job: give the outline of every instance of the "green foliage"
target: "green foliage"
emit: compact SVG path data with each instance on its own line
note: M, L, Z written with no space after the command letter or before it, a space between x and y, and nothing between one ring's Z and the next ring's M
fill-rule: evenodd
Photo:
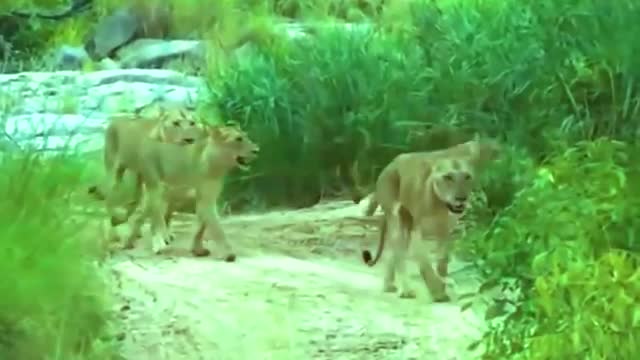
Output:
M519 289L517 296L500 300L497 305L512 304L505 321L494 327L485 337L486 359L503 359L507 355L529 359L554 359L569 358L602 359L606 358L631 359L637 354L637 340L640 336L640 307L636 300L640 295L640 273L638 253L640 246L636 239L640 236L640 190L636 185L640 179L640 160L635 156L639 147L602 139L592 142L584 142L554 157L539 170L531 185L519 192L513 205L501 213L484 237L474 242L475 256L488 279L484 289L500 283L503 288ZM494 306L490 311L497 315L502 312Z
M98 253L95 230L78 209L72 195L82 184L86 174L82 159L64 156L45 158L38 155L4 154L0 161L2 202L0 209L0 272L5 277L0 283L0 335L0 359L110 359L113 351L108 335L109 314L111 305L107 284L96 264Z
M423 65L420 50L396 38L371 30L346 32L337 27L323 30L311 41L303 41L271 47L239 59L229 68L224 68L209 74L212 105L219 106L222 118L237 119L261 145L261 155L252 172L254 177L247 194L260 193L269 204L286 202L301 205L314 200L322 193L330 192L344 183L355 162L375 173L395 154L406 149L409 126L403 122L412 120L423 110L427 72L417 72Z

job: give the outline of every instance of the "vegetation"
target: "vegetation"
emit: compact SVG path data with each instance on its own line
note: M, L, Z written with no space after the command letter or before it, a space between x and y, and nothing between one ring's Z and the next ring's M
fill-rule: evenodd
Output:
M637 301L640 292L639 245L636 239L640 230L637 182L640 178L640 164L633 154L638 151L637 147L614 141L601 139L593 142L583 142L553 157L540 168L532 183L518 194L512 206L503 211L487 232L471 242L475 251L473 257L488 279L483 288L499 285L505 290L520 289L510 296L500 297L488 314L490 318L507 313L506 320L493 328L483 339L486 348L485 359L503 359L507 353L518 359L552 359L569 358L600 359L609 358L632 359L637 353L636 340L640 335L640 307Z
M46 158L39 155L5 155L0 160L0 189L3 201L0 210L0 273L4 274L4 280L0 282L0 308L11 310L0 313L0 359L111 359L114 350L110 335L111 307L109 285L97 265L100 253L96 245L93 226L78 208L79 201L72 194L81 187L87 174L81 160L75 157L62 155Z
M490 210L484 213L485 224L461 244L487 278L481 293L498 285L511 295L494 299L487 316L501 316L480 341L486 359L558 359L562 358L607 359L632 359L640 331L638 244L639 225L637 138L640 127L640 65L637 57L640 5L627 1L578 0L571 2L503 0L450 0L435 7L432 1L420 0L365 7L336 2L306 3L289 1L248 3L254 15L249 22L237 21L241 7L233 1L219 2L220 13L233 13L212 29L209 17L187 22L195 27L176 30L185 35L195 31L203 36L233 38L243 31L235 23L267 24L274 14L351 19L366 17L372 21L347 31L342 26L316 25L311 40L288 41L270 36L239 58L212 58L205 75L209 86L202 109L240 122L262 146L262 154L250 175L237 175L230 179L227 193L232 207L307 206L323 196L335 196L353 187L369 187L382 166L400 151L436 149L468 139L475 131L502 140L506 145L505 156L485 174L482 184ZM5 307L19 310L4 319L15 338L52 347L52 334L27 331L20 314L41 314L46 330L78 321L61 344L85 344L86 336L101 332L99 327L89 331L83 321L102 317L101 305L94 296L101 286L85 257L75 256L83 245L63 227L47 228L59 218L36 198L21 194L42 193L48 201L72 188L68 179L54 184L50 179L62 179L61 167L33 170L12 160L4 174L29 171L31 181L21 182L22 192L10 191L6 195L14 200L5 217L7 237L26 249L17 251L15 245L6 250L5 272L34 277L33 288L25 288ZM86 311L81 307L69 318L55 317L36 300L55 293L86 298ZM46 37L48 44L78 41L84 35L91 16L97 16L118 2L96 1L97 9L62 32ZM54 289L36 282L48 280L23 258L44 246L52 258L43 272L65 274ZM183 18L198 17L194 0L174 4ZM64 309L69 303L61 294L56 309ZM15 216L29 208L30 219ZM50 242L36 241L45 231ZM43 171L56 171L45 180ZM74 273L65 273L73 263Z

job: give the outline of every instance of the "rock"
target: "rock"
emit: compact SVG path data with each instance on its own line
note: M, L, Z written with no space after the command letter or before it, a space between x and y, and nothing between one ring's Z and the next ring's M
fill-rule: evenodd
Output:
M14 74L0 74L0 107L4 114L1 131L6 136L0 136L0 152L13 149L26 148L52 152L70 149L81 152L92 151L101 148L103 141L103 133L110 116L115 113L131 113L153 103L164 106L185 106L193 109L200 90L204 88L204 80L191 76L186 76L178 72L169 70L150 70L132 69L100 71L87 73L78 71L38 72L29 72Z
M63 45L55 52L53 56L52 64L53 69L66 70L81 70L85 62L90 60L89 56L86 51L83 47L76 47L67 45Z
M171 60L177 58L186 58L197 63L204 63L205 59L205 49L202 41L190 40L173 40L151 39L138 39L119 49L116 54L118 60L123 68L153 68L162 66L167 60Z
M117 10L112 14L103 18L97 25L94 31L94 35L90 40L90 44L84 47L94 60L101 59L112 55L113 51L132 40L139 27L138 18L129 8L126 8Z
M138 38L164 38L168 35L171 18L171 9L170 5L160 2L154 2L150 4L138 1L131 6L118 9L112 14L102 19L94 29L94 33L84 46L87 51L94 60L99 60L106 57L111 57L116 50L126 44Z

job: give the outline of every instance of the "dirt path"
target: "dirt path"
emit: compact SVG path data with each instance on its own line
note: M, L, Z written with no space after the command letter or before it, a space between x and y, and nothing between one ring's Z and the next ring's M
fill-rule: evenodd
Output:
M178 238L170 254L153 257L146 248L117 253L108 261L116 278L121 306L120 313L127 330L123 343L125 360L179 360L338 359L395 359L464 360L476 358L465 350L467 344L479 335L483 327L480 317L469 310L462 312L457 303L433 304L430 300L414 269L416 289L421 290L418 299L409 300L381 292L381 265L370 269L360 262L359 251L365 246L372 247L376 241L375 228L344 217L361 215L361 209L349 202L334 202L303 210L229 217L223 223L229 238L238 248L239 257L237 263L226 263L210 258L193 258L187 252L193 224L185 217L172 226ZM467 270L457 271L465 265L454 261L452 296L470 290L475 284Z

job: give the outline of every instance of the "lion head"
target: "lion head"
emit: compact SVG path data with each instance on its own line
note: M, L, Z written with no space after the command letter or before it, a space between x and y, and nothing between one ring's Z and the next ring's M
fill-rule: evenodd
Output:
M435 162L432 167L432 171L427 181L431 182L433 192L438 200L442 201L449 211L455 214L462 214L466 207L473 187L473 183L475 175L470 160L466 158L459 158L453 159L449 158L447 159L441 159Z
M186 145L195 143L198 140L206 137L207 133L203 124L198 121L195 114L180 108L164 110L159 114L158 123L154 131L150 134L151 138L162 142Z
M252 160L258 156L260 150L259 146L252 141L246 133L237 126L233 124L213 126L210 129L210 136L211 144L219 154L228 159L235 166L242 168L246 168Z

